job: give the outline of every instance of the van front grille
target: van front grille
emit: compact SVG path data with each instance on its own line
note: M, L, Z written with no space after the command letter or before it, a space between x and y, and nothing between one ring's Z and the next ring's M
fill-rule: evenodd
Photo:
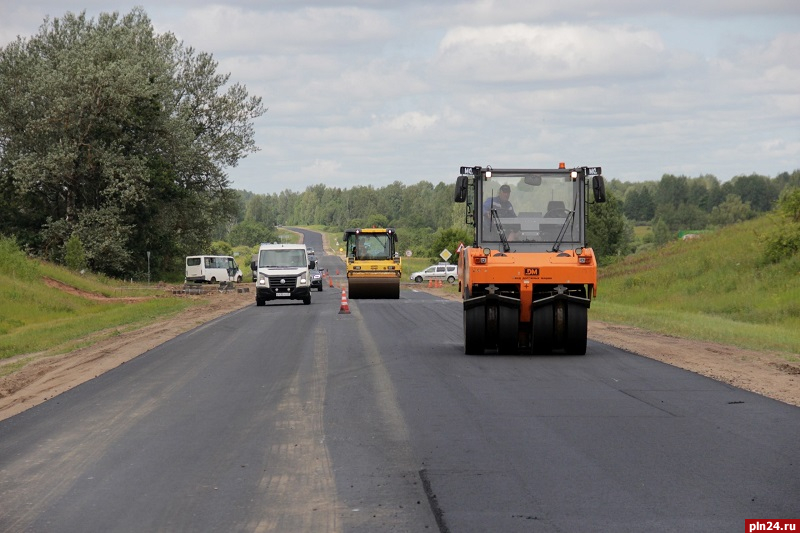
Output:
M269 276L269 286L272 288L292 288L296 287L297 281L297 276Z

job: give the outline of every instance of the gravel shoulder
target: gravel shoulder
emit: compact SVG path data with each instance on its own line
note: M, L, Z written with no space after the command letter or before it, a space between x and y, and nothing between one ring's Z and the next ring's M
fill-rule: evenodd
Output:
M127 361L195 327L248 305L255 305L252 292L229 291L182 297L207 299L206 305L192 308L172 317L134 331L99 334L97 343L71 352L53 356L29 354L0 362L0 384L0 420L8 418L46 401ZM628 326L589 321L589 339L613 346L678 367L793 405L800 406L800 363L790 363L778 354L752 351L714 343L695 341L656 334ZM415 287L444 297L455 298L438 290ZM53 290L67 290L63 287L53 286Z

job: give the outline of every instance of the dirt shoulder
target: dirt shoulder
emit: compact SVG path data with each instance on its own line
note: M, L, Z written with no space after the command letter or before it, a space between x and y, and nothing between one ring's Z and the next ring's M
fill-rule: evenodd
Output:
M188 309L175 316L136 330L120 333L116 330L98 333L99 340L92 345L59 355L30 354L0 361L0 420L6 419L56 396L113 368L126 363L141 354L193 328L248 305L255 305L253 292L243 293L232 291L224 293L217 292L199 296L178 296L186 298L206 299L206 305ZM55 290L66 290L51 283ZM78 289L69 288L74 294ZM97 296L86 295L87 299ZM16 369L10 373L6 372L11 369Z
M589 337L593 340L616 347L684 369L793 405L800 406L800 363L790 363L779 354L753 351L715 343L685 339L652 333L629 326L589 321Z
M206 299L206 305L189 309L172 318L129 332L108 332L90 346L56 356L30 354L0 362L0 420L6 419L43 402L130 360L147 351L191 329L248 305L255 305L253 292L210 292L201 296L176 296ZM589 335L591 339L676 366L793 405L800 406L800 363L790 363L778 354L752 351L714 343L694 341L656 334L628 326L590 321ZM420 285L414 287L454 300L457 296ZM52 284L54 290L77 290Z

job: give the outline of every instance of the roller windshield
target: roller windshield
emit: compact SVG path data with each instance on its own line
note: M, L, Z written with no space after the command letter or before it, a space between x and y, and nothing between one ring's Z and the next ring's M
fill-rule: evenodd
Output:
M577 182L572 180L568 174L550 175L540 175L500 176L487 179L483 184L484 197L480 209L482 236L484 242L501 242L500 230L504 231L507 242L543 242L552 243L560 239L564 243L581 243L580 225L575 218L582 215L577 211L579 190Z
M363 234L351 235L348 241L348 255L353 256L358 260L383 260L392 259L394 255L394 242L390 235L382 234L373 234L361 233Z

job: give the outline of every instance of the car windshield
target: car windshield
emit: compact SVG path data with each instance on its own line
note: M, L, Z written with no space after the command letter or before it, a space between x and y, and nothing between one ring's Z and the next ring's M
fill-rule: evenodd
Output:
M559 234L563 231L562 242L580 242L579 225L575 223L573 215L576 207L578 186L569 176L559 175L548 175L524 176L494 177L487 179L483 186L485 197L480 209L482 224L482 240L490 242L500 242L499 225L503 229L509 242L554 242L559 238Z
M292 268L297 267L304 267L307 265L305 251L298 249L275 249L273 250L262 250L259 255L259 261L258 263L260 267L288 267Z

